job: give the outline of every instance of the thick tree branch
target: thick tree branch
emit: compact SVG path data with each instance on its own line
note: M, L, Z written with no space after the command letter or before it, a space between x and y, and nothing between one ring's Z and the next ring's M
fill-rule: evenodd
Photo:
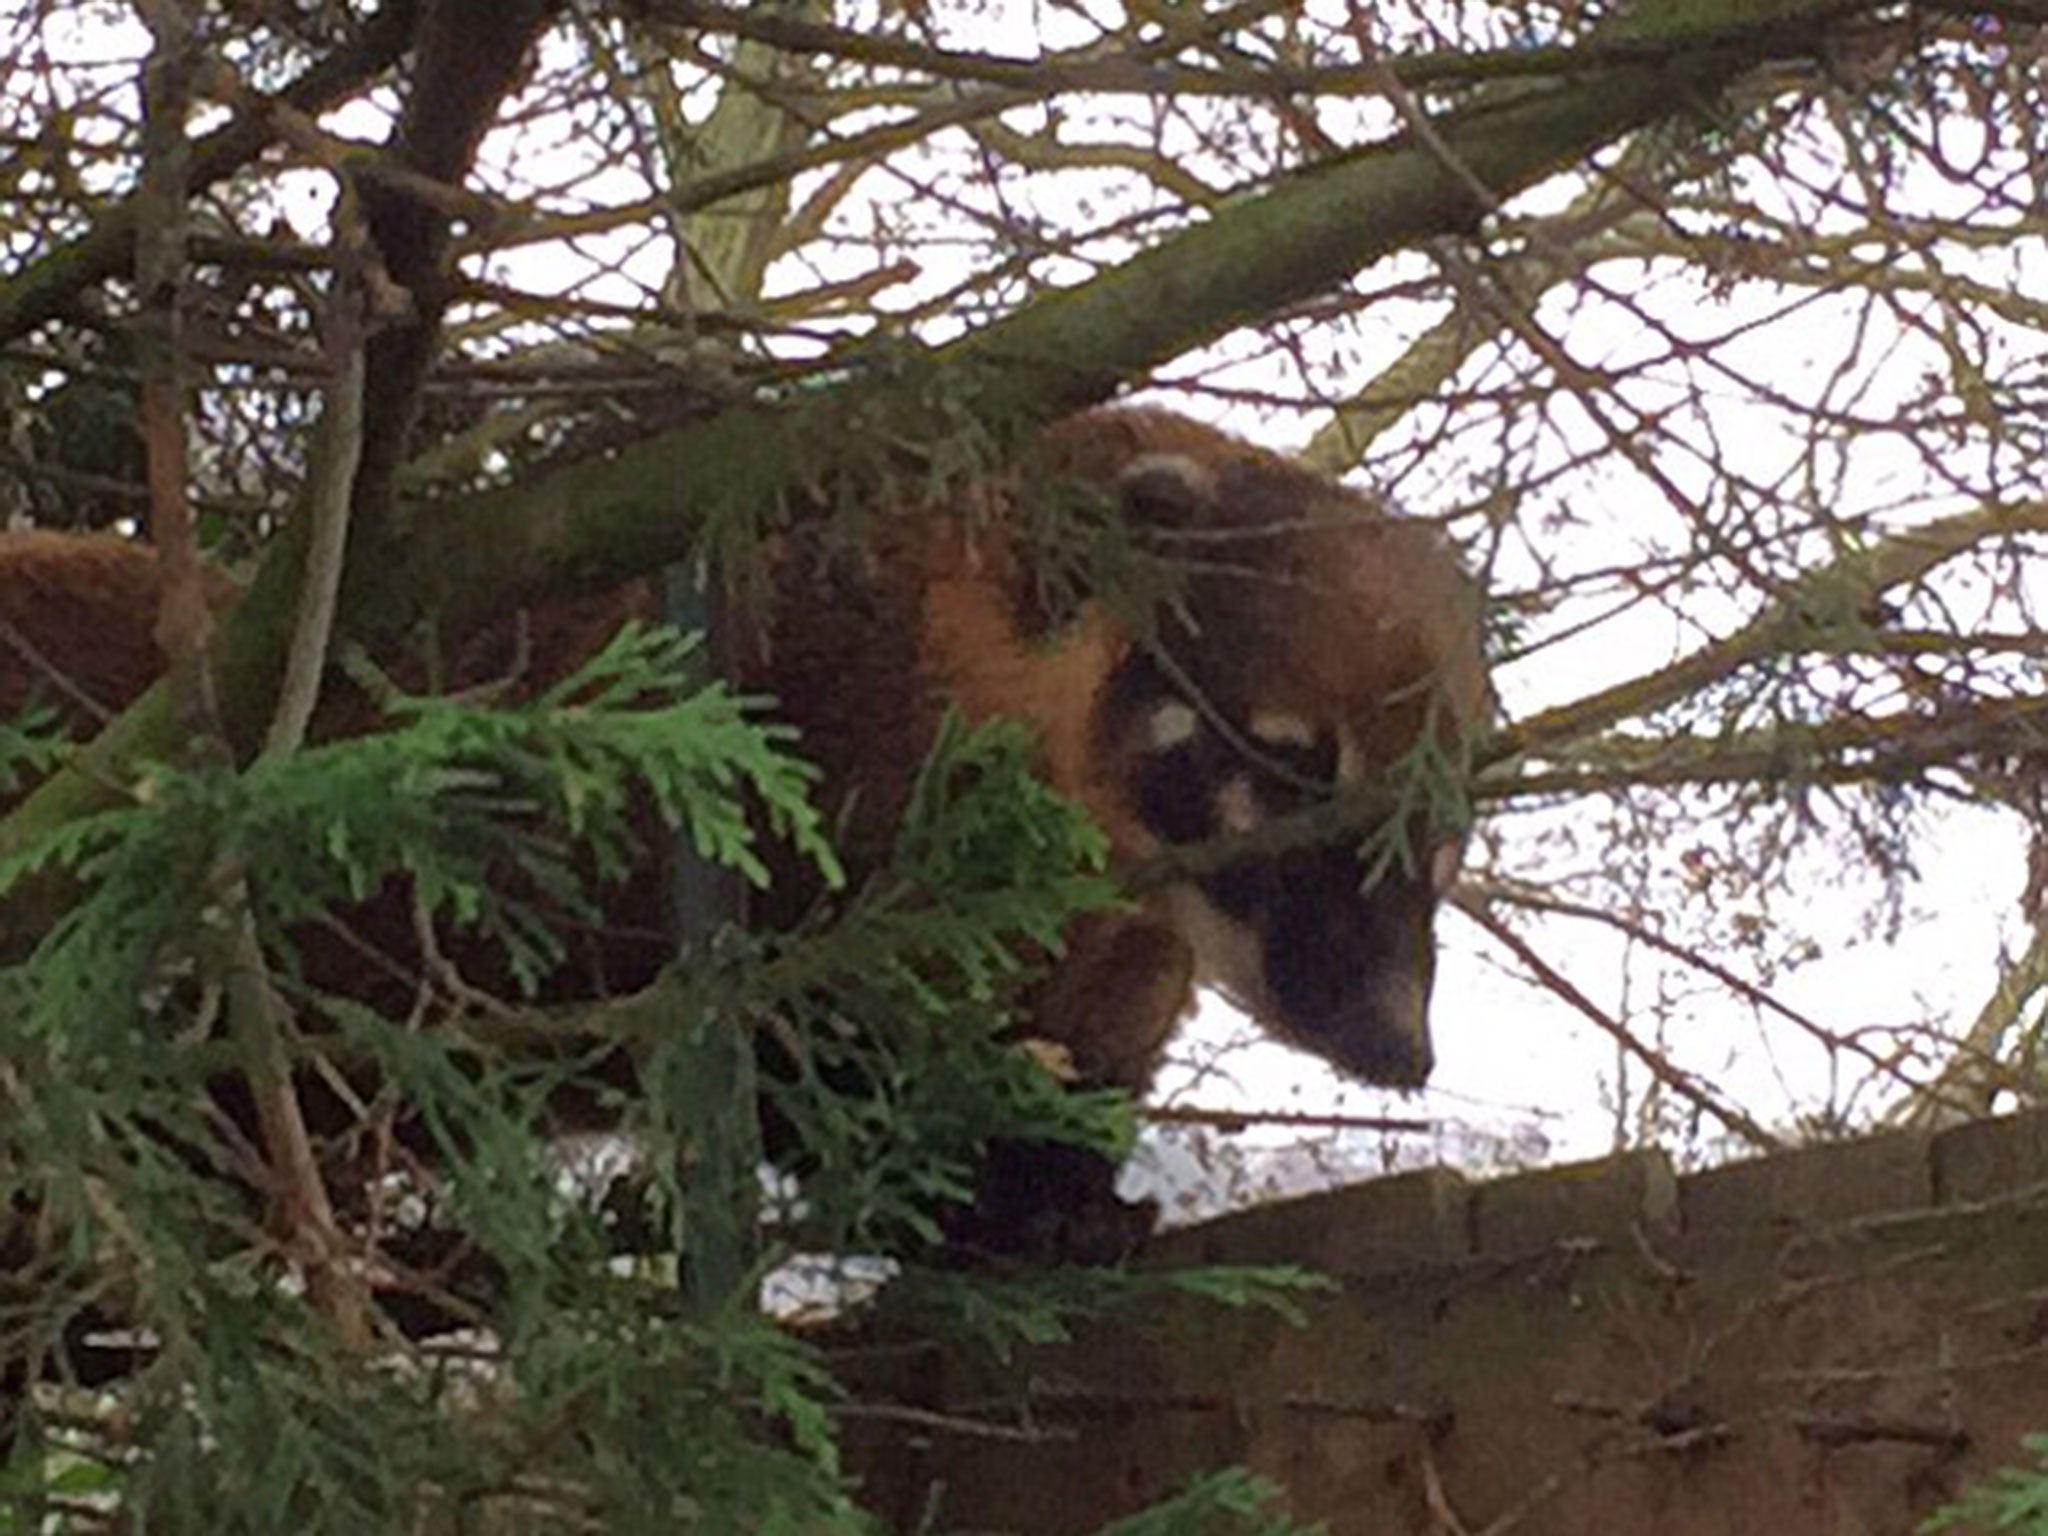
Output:
M1483 803L1608 793L1636 787L1748 784L1858 784L1896 782L1969 759L2028 757L2048 750L2048 699L2021 697L1960 703L1929 711L1903 711L1873 718L1844 718L1809 727L1788 726L1736 736L1604 741L1596 762L1537 771L1494 770L1470 786L1471 799ZM1272 819L1249 832L1166 848L1129 873L1126 883L1139 890L1216 872L1234 863L1365 836L1405 812L1396 788L1376 783L1340 794L1305 810Z
M1522 90L1442 119L1436 133L1457 159L1457 169L1407 138L1324 162L1238 203L1094 280L1048 296L906 370L881 357L867 375L794 404L731 412L629 449L610 461L565 470L531 486L453 506L417 532L416 557L375 583L375 610L404 622L428 610L462 621L553 590L599 587L691 553L707 517L734 506L770 508L793 490L816 483L853 439L919 445L959 423L939 403L955 402L998 427L1020 427L1099 400L1145 371L1255 319L1328 290L1374 259L1418 240L1467 228L1480 214L1469 189L1470 177L1505 197L1566 166L1612 138L1709 95L1785 41L1784 23L1810 15L1800 6L1760 30L1756 53L1731 49L1589 72L1568 86ZM366 583L357 612L372 606Z
M1874 717L1845 717L1810 726L1783 725L1735 735L1603 740L1587 764L1521 773L1486 784L1486 798L1552 796L1664 785L1847 783L1898 782L1940 766L2038 755L2048 748L2048 699L2026 696L1961 702L1930 710L1910 710Z
M447 261L451 221L445 208L388 182L365 182L360 193L368 233L390 279L412 297L412 315L379 329L368 341L364 363L378 387L365 403L361 459L355 479L354 526L373 559L393 514L398 472L408 452L428 371L440 347L442 318L454 293ZM556 9L557 0L429 0L421 24L410 90L391 145L397 167L453 188L464 182L477 148L522 73L537 35Z

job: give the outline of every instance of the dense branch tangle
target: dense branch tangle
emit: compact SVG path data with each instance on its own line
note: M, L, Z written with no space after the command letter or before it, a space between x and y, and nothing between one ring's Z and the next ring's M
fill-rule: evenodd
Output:
M1478 754L1480 803L1631 796L1653 786L1899 786L2026 758L2035 728L2024 556L2041 534L2037 389L2017 362L2043 318L1999 264L2022 259L2025 123L2038 106L2038 39L2019 25L1995 44L1938 12L1913 25L1835 5L1744 6L1687 18L1653 8L1606 30L1505 8L1451 24L1428 8L1229 6L1169 17L1156 8L1001 43L947 8L843 12L667 3L574 17L580 48L559 47L462 178L392 143L350 146L316 113L388 72L410 33L397 5L355 40L267 36L271 72L222 95L234 120L195 154L194 184L215 183L230 231L197 231L211 459L303 433L312 294L325 279L317 220L299 245L279 239L263 142L447 218L454 316L419 382L427 426L369 480L443 498L365 552L344 601L343 626L376 643L434 609L459 617L711 551L730 553L833 473L811 447L856 432L930 463L934 402L969 401L1004 429L1162 373L1212 411L1268 411L1276 441L1327 425L1329 408L1369 405L1314 455L1449 523L1486 569L1505 608L1507 724ZM76 192L74 242L34 253L0 292L0 333L74 382L125 369L78 332L51 347L50 316L119 299L130 205ZM231 713L264 714L261 667L292 584L279 558L223 644ZM1974 205L1928 209L1915 201L1943 113L1987 125ZM237 510L250 544L283 517L302 462L276 450L262 485L200 484L198 499ZM1562 211L1516 203L1517 190L1621 138ZM1345 836L1371 822L1369 796L1266 836ZM780 124L749 138L692 115L715 91ZM37 508L55 505L86 470L44 453L30 464ZM754 223L750 282L717 230ZM49 824L90 797L55 795L14 828ZM1538 878L1532 844L1499 848L1507 873ZM1468 243L1372 265L1389 250L1451 235ZM102 749L102 768L150 733L133 722ZM790 193L769 229L749 197ZM1779 368L1822 333L1804 377ZM1571 657L1619 635L1596 667Z
M984 471L1048 416L1146 386L1444 524L1494 592L1503 722L1416 772L1129 873L1137 886L1286 845L1372 837L1404 793L1463 797L1478 813L1438 1028L1445 1095L1398 1107L1295 1101L1294 1123L1328 1128L1338 1169L1422 1158L1469 1117L1590 1151L1611 1135L1701 1157L1855 1123L1907 1081L1941 1078L1946 1114L2039 1092L2042 856L2018 928L1937 926L1971 900L1910 883L1959 845L1996 877L2043 818L2040 547L2048 534L2039 151L2047 110L2037 5L1899 8L1808 0L1576 5L826 3L513 6L466 0L312 6L187 4L199 55L182 218L144 219L145 195L177 197L176 154L143 146L137 33L77 41L105 7L16 6L0 75L0 517L92 526L185 501L197 540L256 569L251 594L211 642L221 734L246 762L267 737L284 762L323 659L684 563L746 586L766 533ZM307 1040L244 964L229 1009L258 1066L281 1047L351 1086L366 1040L397 1051L475 1127L443 1182L394 1139L389 1095L351 1106L368 1183L480 1218L457 1237L323 1195L274 1070L260 1134L237 1141L178 1095L162 1112L255 1200L192 1184L153 1135L100 1136L135 1106L71 1099L118 1051L49 1060L47 1104L0 1070L0 1152L61 1105L38 1144L79 1151L40 1188L96 1238L0 1273L0 1397L24 1327L39 1347L125 1307L164 1392L123 1423L102 1465L164 1528L220 1528L252 1487L312 1530L522 1526L763 1529L767 1467L783 1528L851 1530L802 1346L679 1306L672 1266L607 1264L607 1246L672 1214L659 1198L613 1227L569 1200L533 1148L529 1099L474 1091L613 1047L656 1051L691 1017L770 1034L811 1003L838 1012L920 936L886 901L818 944L733 933L637 995L529 1009L490 995L447 954L427 954L392 1027ZM137 762L190 740L159 698L121 718L73 770L0 822L0 859L128 792ZM440 1412L439 1370L351 1370L457 1315L520 1410ZM1100 529L1047 523L1060 576L1112 586L1130 553ZM136 1069L189 1067L211 1024L202 987L188 1013L144 1020ZM5 897L0 953L49 934L73 892L28 884ZM872 1144L840 1165L893 1191L940 1177ZM201 1251L168 1243L156 1196L194 1191ZM2015 959L1948 992L1923 956L1994 954ZM132 321L146 310L183 335L168 356L138 357ZM245 894L229 861L194 904L231 919ZM685 1134L650 1123L657 1196ZM359 1304L358 1282L421 1304L419 1321ZM398 796L377 776L353 807L371 831ZM1047 891L979 893L1057 925ZM889 1080L946 1100L949 1080L915 1062ZM148 456L131 430L143 375L156 383ZM333 631L298 595L339 579ZM152 1006L185 1006L175 945ZM522 1298L493 1314L480 1269ZM544 40L508 65L518 19ZM766 1430L733 1455L736 1417ZM138 285L136 230L157 231Z

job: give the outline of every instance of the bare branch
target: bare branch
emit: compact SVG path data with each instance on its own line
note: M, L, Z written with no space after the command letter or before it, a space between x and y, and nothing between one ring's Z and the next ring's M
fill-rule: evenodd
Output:
M1517 959L1541 984L1614 1041L1627 1054L1644 1065L1658 1082L1762 1151L1778 1150L1783 1142L1709 1085L1680 1069L1637 1037L1625 1024L1602 1009L1493 912L1477 891L1460 890L1453 896L1453 902Z
M133 197L98 214L91 234L38 256L34 263L0 286L0 342L23 336L58 314L81 293L128 270L142 208ZM295 112L315 114L351 95L397 60L411 38L418 0L385 0L352 46L317 64L278 97ZM272 129L262 120L242 117L191 147L188 184L197 189L222 180L253 159L271 142Z

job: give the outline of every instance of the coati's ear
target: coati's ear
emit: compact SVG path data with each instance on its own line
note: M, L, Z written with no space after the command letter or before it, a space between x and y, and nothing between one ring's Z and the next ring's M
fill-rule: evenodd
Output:
M1178 529L1207 523L1218 493L1215 477L1207 467L1186 455L1168 453L1151 453L1134 458L1119 475L1118 484L1124 515L1130 527Z

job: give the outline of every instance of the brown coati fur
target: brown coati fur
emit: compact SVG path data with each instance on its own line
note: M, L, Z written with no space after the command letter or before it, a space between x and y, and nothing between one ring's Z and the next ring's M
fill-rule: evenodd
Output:
M794 536L778 562L773 609L742 666L744 687L773 695L823 772L826 810L847 804L842 852L855 872L885 849L922 754L949 704L971 717L1016 716L1036 729L1047 781L1086 807L1107 832L1118 868L1136 866L1165 846L1245 832L1347 786L1374 782L1432 733L1449 747L1483 727L1489 708L1474 590L1439 537L1300 466L1176 414L1129 408L1089 412L1049 427L1018 469L970 488L979 516L889 515L867 561L810 559ZM1136 910L1084 919L1031 1004L1029 1032L1065 1047L1082 1079L1143 1091L1198 984L1218 987L1270 1031L1365 1081L1412 1086L1428 1075L1432 910L1455 868L1462 829L1415 813L1393 855L1365 860L1354 842L1248 858L1143 895ZM122 708L157 674L152 556L109 535L0 534L0 718L40 693L88 727ZM1185 565L1179 592L1148 623L1101 599L1054 600L1016 527L1032 495L1075 486L1118 509L1137 542ZM552 606L455 651L454 686L502 675L522 657L542 681L579 663L620 618L653 608L644 585L594 600ZM635 882L612 915L634 941L608 955L604 986L625 991L650 981L663 956L660 879ZM1094 1174L1067 1181L1031 1162L1013 1174L1022 1207L1099 1194ZM1038 1219L1000 1199L971 1241L1008 1247L1002 1225ZM798 888L768 892L761 919L788 922L810 894Z
M60 709L80 736L88 735L122 711L164 668L154 637L159 588L155 557L146 547L112 535L0 530L0 720L16 719L33 698ZM233 599L233 585L215 573L210 596L222 606Z
M853 836L881 840L942 708L1025 719L1038 731L1047 781L1088 808L1109 835L1117 865L1129 868L1170 844L1214 838L1314 802L1317 790L1376 779L1434 729L1447 745L1482 728L1490 709L1474 588L1429 526L1384 515L1364 499L1295 463L1175 414L1130 408L1087 413L1049 427L1023 472L1036 485L1074 481L1114 497L1126 522L1187 569L1177 619L1163 614L1149 643L1102 601L1048 617L1028 558L992 529L945 521L920 553L882 574L875 604L783 601L760 685L776 696L835 786L861 785L863 816ZM1068 1047L1084 1077L1143 1091L1197 983L1224 990L1269 1030L1369 1082L1409 1085L1429 1073L1430 912L1455 869L1459 828L1415 826L1414 858L1396 858L1368 890L1356 848L1340 846L1256 860L1146 896L1141 913L1084 922L1034 1011L1033 1032Z

